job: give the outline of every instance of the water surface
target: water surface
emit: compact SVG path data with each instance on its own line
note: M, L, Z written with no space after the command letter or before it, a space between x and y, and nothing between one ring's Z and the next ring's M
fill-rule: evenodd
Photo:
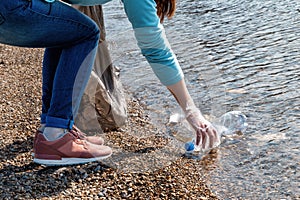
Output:
M169 41L182 66L189 89L197 105L206 116L217 117L229 110L242 110L249 118L249 127L243 136L238 136L224 142L218 151L217 158L212 171L203 169L203 174L211 188L221 199L300 199L300 151L300 141L299 137L300 129L300 2L295 0L269 0L263 1L251 0L209 0L205 1L181 0L178 4L178 9L174 18L165 22L165 27ZM136 46L131 27L125 16L120 1L114 1L104 6L108 37L114 63L122 69L121 76L123 84L136 97L146 104L152 120L159 127L165 126L171 113L179 110L173 98L152 73L151 69Z

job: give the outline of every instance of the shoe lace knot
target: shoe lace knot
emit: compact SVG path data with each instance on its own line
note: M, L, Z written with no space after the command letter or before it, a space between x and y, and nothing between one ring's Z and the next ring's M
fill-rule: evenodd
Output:
M81 144L83 145L86 150L87 148L87 144L85 138L85 134L84 136L82 132L79 132L74 130L70 130L70 133L74 136L75 140L74 140L77 144Z

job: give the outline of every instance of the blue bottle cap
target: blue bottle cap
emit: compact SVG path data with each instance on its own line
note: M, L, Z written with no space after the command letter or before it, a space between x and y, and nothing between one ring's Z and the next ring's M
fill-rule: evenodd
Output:
M195 148L195 146L193 142L189 142L185 143L185 150L188 151L193 151Z

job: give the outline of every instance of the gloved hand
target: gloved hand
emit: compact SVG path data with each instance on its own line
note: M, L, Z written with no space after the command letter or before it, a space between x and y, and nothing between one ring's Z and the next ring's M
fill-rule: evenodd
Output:
M185 113L186 117L187 120L196 132L196 139L195 144L203 150L205 151L209 149L213 148L219 145L220 143L220 137L215 129L210 122L205 119L198 108L195 107L193 103L190 103L190 105L187 105Z
M173 85L167 86L170 91L174 96L181 107L185 114L185 117L189 123L193 128L196 132L196 145L200 147L203 150L207 150L214 147L218 146L220 143L220 139L215 128L213 127L211 123L204 118L200 111L195 105L189 93L185 84L184 80L183 79L177 83Z

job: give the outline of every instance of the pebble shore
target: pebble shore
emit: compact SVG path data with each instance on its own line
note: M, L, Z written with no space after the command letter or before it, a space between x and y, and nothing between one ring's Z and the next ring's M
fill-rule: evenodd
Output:
M1 81L0 92L0 160L0 199L195 199L199 200L218 199L215 194L210 191L202 175L202 169L210 170L215 159L213 155L198 161L179 156L173 159L167 164L151 170L123 170L126 163L120 168L124 159L122 152L137 152L146 154L161 148L166 145L167 139L162 137L158 130L151 124L138 100L130 99L128 103L129 118L127 125L117 130L104 134L108 145L116 146L123 151L115 153L108 161L87 164L62 167L47 167L38 165L32 162L31 152L33 143L33 136L39 124L39 117L41 110L41 69L43 53L43 49L18 48L0 44L0 77ZM134 130L151 136L141 139L136 139L128 132Z

